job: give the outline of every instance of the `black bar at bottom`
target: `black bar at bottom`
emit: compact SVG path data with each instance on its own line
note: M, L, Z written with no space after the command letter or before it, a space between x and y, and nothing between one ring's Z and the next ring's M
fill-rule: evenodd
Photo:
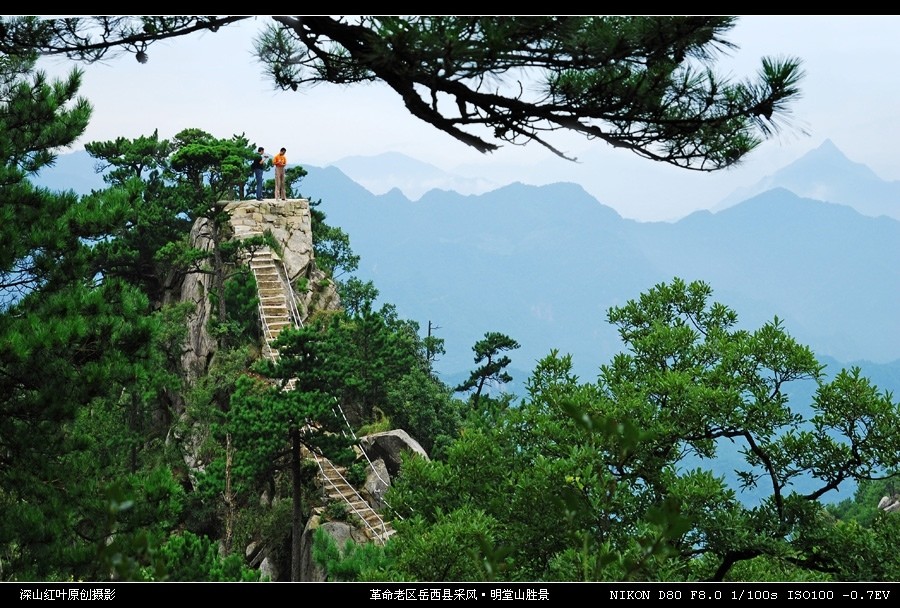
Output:
M900 582L802 583L660 583L656 582L622 583L599 582L581 583L500 583L478 582L393 583L385 582L363 583L215 583L183 582L136 583L126 582L102 583L6 583L0 583L0 606L12 603L81 602L100 603L162 601L178 599L189 592L191 598L258 601L270 596L274 601L288 591L283 586L296 585L304 587L302 592L313 591L327 592L332 599L389 603L394 602L537 602L565 600L638 601L744 601L787 600L896 602L900 593Z

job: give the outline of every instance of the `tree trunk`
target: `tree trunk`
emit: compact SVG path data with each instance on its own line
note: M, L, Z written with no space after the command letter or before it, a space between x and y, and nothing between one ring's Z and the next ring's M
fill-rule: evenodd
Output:
M225 533L223 541L225 555L230 555L232 546L235 515L235 498L232 489L231 479L233 450L231 440L231 433L226 433L226 455L225 478L225 488L224 501L226 506L225 525Z
M303 531L301 462L300 457L300 430L295 428L291 432L292 507L292 535L291 582L297 582L301 581L301 543Z

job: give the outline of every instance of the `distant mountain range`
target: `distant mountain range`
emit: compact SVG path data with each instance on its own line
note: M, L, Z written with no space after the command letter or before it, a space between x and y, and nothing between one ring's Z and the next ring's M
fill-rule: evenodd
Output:
M344 228L362 259L359 276L373 280L386 300L397 304L402 316L440 326L439 334L447 340L448 353L440 364L448 373L472 367L470 346L487 331L503 331L524 345L513 358L516 365L528 369L552 348L573 354L578 371L589 376L620 347L616 334L605 321L606 309L635 297L654 284L674 278L702 279L712 284L716 299L736 309L745 325L754 327L778 315L795 336L821 354L845 361L866 359L883 363L900 359L900 221L864 216L849 207L800 197L783 188L771 190L717 213L699 212L673 223L625 220L574 184L564 183L542 186L509 185L479 196L434 190L413 203L397 190L375 196L334 167L308 168L309 174L301 186L304 195L321 200L329 222Z
M784 188L799 196L849 206L864 215L875 217L885 216L900 220L900 182L882 180L867 166L851 161L828 139L819 146L799 159L749 188L737 191L714 207L713 211L725 209L763 192L779 187Z
M714 298L737 310L743 325L754 328L777 315L800 342L810 345L818 355L845 362L866 361L900 367L900 220L900 184L882 181L864 166L850 161L829 141L764 181L742 201L724 200L716 212L697 212L676 222L641 222L625 219L571 182L536 187L513 183L479 195L432 188L413 202L397 187L376 195L335 166L311 167L300 187L303 196L322 202L329 223L345 229L362 261L357 276L374 282L384 301L397 305L400 316L418 321L424 330L430 320L448 350L436 367L450 378L473 368L471 346L488 331L503 331L523 346L512 354L513 366L526 373L553 348L572 355L577 373L587 380L622 347L614 330L604 321L607 310L672 277L706 280L714 288ZM338 162L345 170L406 184L406 191L455 178L429 165L396 153L372 158L352 157ZM41 174L36 182L49 188L84 193L104 186L84 151L60 156L55 167ZM822 192L838 200L814 199L812 192Z
M499 184L480 179L464 177L395 152L389 152L373 156L352 156L343 158L331 163L369 191L375 194L383 194L395 189L399 190L412 200L416 200L429 191L434 189L455 191L461 194L476 194L496 189Z

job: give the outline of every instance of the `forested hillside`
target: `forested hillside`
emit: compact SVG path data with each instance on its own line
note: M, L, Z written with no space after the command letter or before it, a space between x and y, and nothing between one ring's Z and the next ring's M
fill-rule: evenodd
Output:
M319 202L297 197L305 170L292 166L286 176L288 202L300 209L283 224L309 238L296 244L272 230L239 234L233 216L236 200L258 225L274 224L274 183L264 183L265 201L245 201L256 186L249 167L257 142L187 128L167 140L154 133L86 145L104 173L104 187L84 196L34 186L34 177L79 136L90 118L90 104L78 97L79 72L58 83L34 71L34 58L11 54L8 45L0 62L0 179L0 513L0 579L7 581L226 581L315 580L455 581L694 580L897 580L900 568L894 549L900 518L872 504L900 465L900 405L853 368L824 378L820 361L777 317L750 329L739 326L739 312L716 299L713 284L678 279L645 286L605 314L624 347L600 368L599 378L584 382L573 373L571 357L553 351L536 363L521 400L486 388L504 383L517 338L490 330L473 343L472 373L458 386L445 386L432 370L444 344L390 304L377 305L378 286L353 277L359 263L349 234L329 224ZM349 533L349 543L323 533L333 521L363 527L343 501L324 491L318 471L324 458L341 468L348 483L373 499L394 533L376 543ZM265 300L272 297L252 261L304 251L304 272L285 271L288 298L300 303L275 338ZM741 483L757 488L765 498L746 506L713 470L720 440L741 446ZM710 126L704 154L725 165L754 142L721 140L752 122L746 110ZM375 445L387 430L408 441L389 463L390 483L371 493ZM820 499L830 490L861 481L857 500L828 509ZM817 383L812 403L792 404L790 387L798 380ZM792 91L789 62L767 75ZM304 538L315 538L308 550L317 568L303 569ZM701 48L710 35L704 21L696 39L680 34ZM813 488L798 493L792 483L803 476Z

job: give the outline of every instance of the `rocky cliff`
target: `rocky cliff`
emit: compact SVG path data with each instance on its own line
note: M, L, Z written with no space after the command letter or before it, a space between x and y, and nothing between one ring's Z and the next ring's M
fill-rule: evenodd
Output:
M278 245L279 255L304 319L317 310L333 309L339 306L339 300L333 284L324 273L316 268L314 257L311 216L308 201L303 198L284 201L226 201L221 204L231 217L227 233L221 236L226 239L239 239L270 234ZM187 274L171 296L175 300L193 303L195 307L188 324L188 336L182 356L182 370L190 382L205 374L215 350L215 342L209 334L211 274L202 272ZM205 251L211 251L213 238L209 221L202 218L194 224L190 237L192 246Z
M314 458L320 469L321 502L307 522L303 538L301 565L304 581L324 580L324 572L311 560L312 535L319 526L327 531L341 548L349 538L358 543L376 541L382 543L393 530L378 514L389 508L382 498L401 461L401 452L408 451L426 458L427 454L415 440L401 429L360 438L357 452L366 465L366 482L361 488L339 489L323 466L324 459ZM297 322L302 323L317 311L338 309L340 303L333 281L316 267L309 204L304 198L285 201L228 201L221 203L231 219L218 239L223 241L268 236L272 246L266 248L265 258L277 258L281 285L291 286L291 300L296 302ZM182 374L191 386L208 373L216 352L216 341L209 333L209 320L213 314L210 296L213 278L211 273L200 271L186 274L169 295L169 300L193 303L193 309L188 318L188 331L181 357ZM174 425L169 439L179 446L191 481L205 466L200 449L207 431L192 423L182 407L176 412L182 424ZM289 568L277 558L278 549L254 540L244 550L247 561L269 580L282 580ZM207 219L195 222L190 236L192 247L210 252L214 241L213 227ZM330 521L321 514L328 502L344 502L358 517L343 521ZM261 504L273 505L289 498L269 495L261 497ZM252 251L234 263L251 265L258 254ZM263 343L259 356L271 355ZM260 317L264 324L266 314L261 305Z

